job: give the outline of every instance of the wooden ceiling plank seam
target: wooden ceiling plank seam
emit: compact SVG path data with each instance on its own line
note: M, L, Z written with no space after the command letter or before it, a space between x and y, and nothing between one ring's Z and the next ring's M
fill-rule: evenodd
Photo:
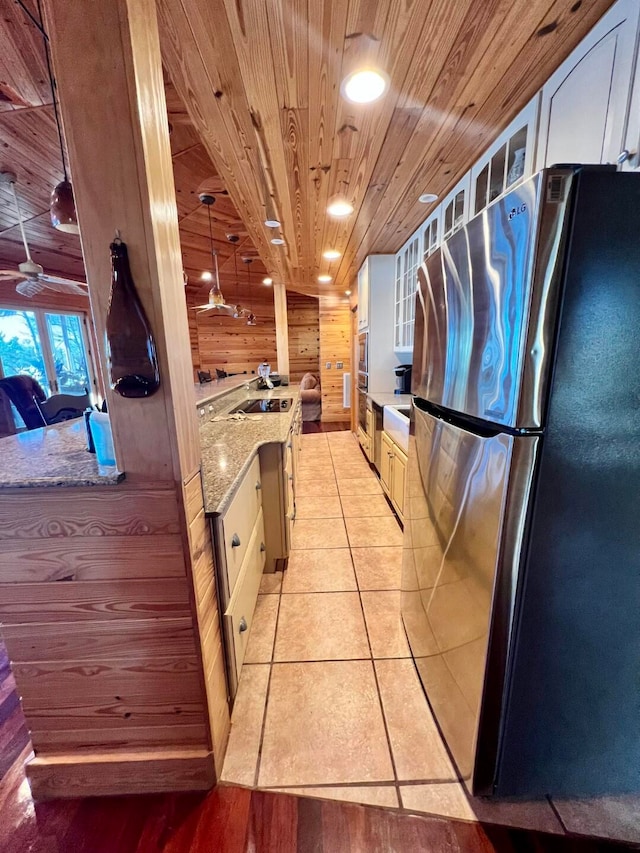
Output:
M445 195L468 170L468 163L480 156L490 142L490 136L495 136L538 91L551 72L549 62L557 67L598 20L609 5L608 0L597 9L593 7L582 18L578 29L569 27L573 14L561 0L556 0L543 11L537 6L538 17L531 17L530 33L535 33L551 19L556 23L555 38L524 39L524 44L511 42L513 61L517 61L524 72L517 78L512 73L511 64L488 70L483 66L476 69L476 74L468 80L463 94L473 94L477 75L489 82L487 95L472 111L468 110L458 117L454 125L441 128L429 149L441 150L445 146L452 147L458 140L461 144L457 150L462 151L460 159L464 165L450 175L440 194ZM383 251L395 251L415 229L426 215L421 213L413 199L399 193L393 206L393 211L386 215L386 224L376 235L369 235L368 241L357 251L357 264L365 257L372 242ZM478 114L483 115L482 128L489 127L491 132L477 144L469 140L469 128L476 124L475 131L478 135ZM431 163L426 156L423 164L414 170L413 179L421 191ZM509 101L510 93L519 88L519 96ZM397 234L397 222L403 222L403 233ZM564 29L571 30L565 35L572 36L568 44L564 36ZM558 39L564 44L562 55L558 49ZM528 80L528 88L522 89L523 80ZM413 202L413 219L408 210ZM520 10L520 24L524 13ZM502 44L510 44L506 38Z
M274 68L274 61L264 0L220 0L224 5L233 39L234 47L257 139L258 168L271 177L271 181L277 192L276 207L282 219L283 232L290 235L295 232L294 221L290 204L282 204L281 199L290 200L289 183L281 131L279 106ZM288 258L290 268L298 266L297 249L294 240L287 240L283 249ZM244 13L241 21L240 11Z
M310 5L309 26L310 40L309 63L309 127L308 142L309 184L308 197L311 209L309 220L309 244L313 252L311 269L315 271L323 248L324 224L329 196L330 178L329 172L332 166L333 154L333 141L339 93L338 88L331 82L337 79L341 66L339 58L345 40L348 14L348 0L319 0Z
M266 7L279 103L281 110L308 108L308 28L309 0L286 0L286 12L284 0L270 0Z
M197 15L195 21L189 20L184 6L174 0L158 0L158 8L161 25L161 39L165 61L176 89L187 106L195 127L213 162L263 259L270 258L271 254L270 248L258 223L258 210L251 203L251 170L248 163L246 145L242 150L243 156L238 156L238 141L237 134L242 124L242 116L227 116L215 97L211 100L211 93L218 91L212 87L208 69L207 56L201 52L193 31L193 25L204 28L204 23ZM192 57L196 54L195 69L183 60L179 45ZM198 107L196 95L201 96L208 105L207 116ZM283 264L272 262L272 266L284 277ZM239 174L235 176L231 163L235 163ZM227 92L219 100L229 99L231 93ZM213 116L215 128L211 126L210 112ZM194 81L194 74L199 80Z

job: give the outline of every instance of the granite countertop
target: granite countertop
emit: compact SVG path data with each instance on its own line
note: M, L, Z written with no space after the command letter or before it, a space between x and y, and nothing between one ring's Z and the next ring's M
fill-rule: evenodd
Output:
M264 444L285 442L291 426L299 397L298 385L274 388L270 391L259 391L253 388L240 394L230 395L229 402L225 408L227 412L244 399L275 399L292 398L293 402L289 410L283 413L267 413L249 416L245 421L214 420L215 415L200 419L200 433L204 506L206 515L217 515L223 513L228 506L238 486L260 446Z
M233 390L241 388L249 382L257 382L257 375L244 374L227 377L222 379L194 385L196 406L211 402L218 398L228 394Z
M367 395L373 402L382 407L387 406L409 405L413 399L413 395L399 394L398 395L391 392L368 392Z
M98 466L96 456L87 452L84 419L80 418L51 426L28 431L0 439L0 488L112 485L121 481L125 476L115 468Z

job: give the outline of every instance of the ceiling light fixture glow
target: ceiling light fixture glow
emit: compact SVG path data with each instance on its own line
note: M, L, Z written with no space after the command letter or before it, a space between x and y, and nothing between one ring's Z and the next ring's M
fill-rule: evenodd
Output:
M201 279L206 282L212 281L213 277L211 272L207 271L204 271L201 275Z
M326 274L322 274L317 277L318 282L324 283L328 283L332 280L332 276Z
M419 202L425 204L429 204L434 202L438 200L438 195L433 193L425 193L420 195L418 199Z
M346 290L345 293L346 296L350 296L351 294L351 290Z
M353 211L353 207L345 197L341 195L335 195L328 201L327 212L330 216L341 218L350 215Z
M272 238L270 242L275 245L283 245L285 244L285 240L283 238L277 237L276 238Z
M271 277L265 277L262 283L267 286L272 285L273 281Z
M267 218L269 219L265 219L264 223L266 227L273 228L279 228L281 224L280 221L274 218L273 219Z
M371 68L364 68L355 71L345 77L341 85L341 93L343 97L353 103L366 104L377 100L385 94L389 85L389 79L387 74L379 69Z
M323 253L323 257L328 260L334 260L338 259L341 255L340 251L334 250L327 250Z

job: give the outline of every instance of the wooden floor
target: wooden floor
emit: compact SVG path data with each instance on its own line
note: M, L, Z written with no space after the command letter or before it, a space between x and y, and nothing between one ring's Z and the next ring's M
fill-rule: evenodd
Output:
M303 434L321 433L328 432L342 431L350 429L350 423L347 421L334 422L308 421L303 423Z
M0 853L188 853L338 853L392 853L475 851L574 851L578 853L632 849L617 845L435 818L413 816L386 810L222 785L207 794L191 794L74 799L33 804L23 768L31 749L4 648L0 641L0 759L3 775L0 784Z

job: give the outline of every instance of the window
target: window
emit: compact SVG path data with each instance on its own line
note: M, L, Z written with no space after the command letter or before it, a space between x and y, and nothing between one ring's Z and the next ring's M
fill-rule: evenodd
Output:
M62 312L54 312L41 309L28 310L0 307L0 371L3 376L26 374L37 380L48 396L55 393L82 394L87 390L95 392L97 387L88 336L86 315ZM24 426L14 410L17 427Z

